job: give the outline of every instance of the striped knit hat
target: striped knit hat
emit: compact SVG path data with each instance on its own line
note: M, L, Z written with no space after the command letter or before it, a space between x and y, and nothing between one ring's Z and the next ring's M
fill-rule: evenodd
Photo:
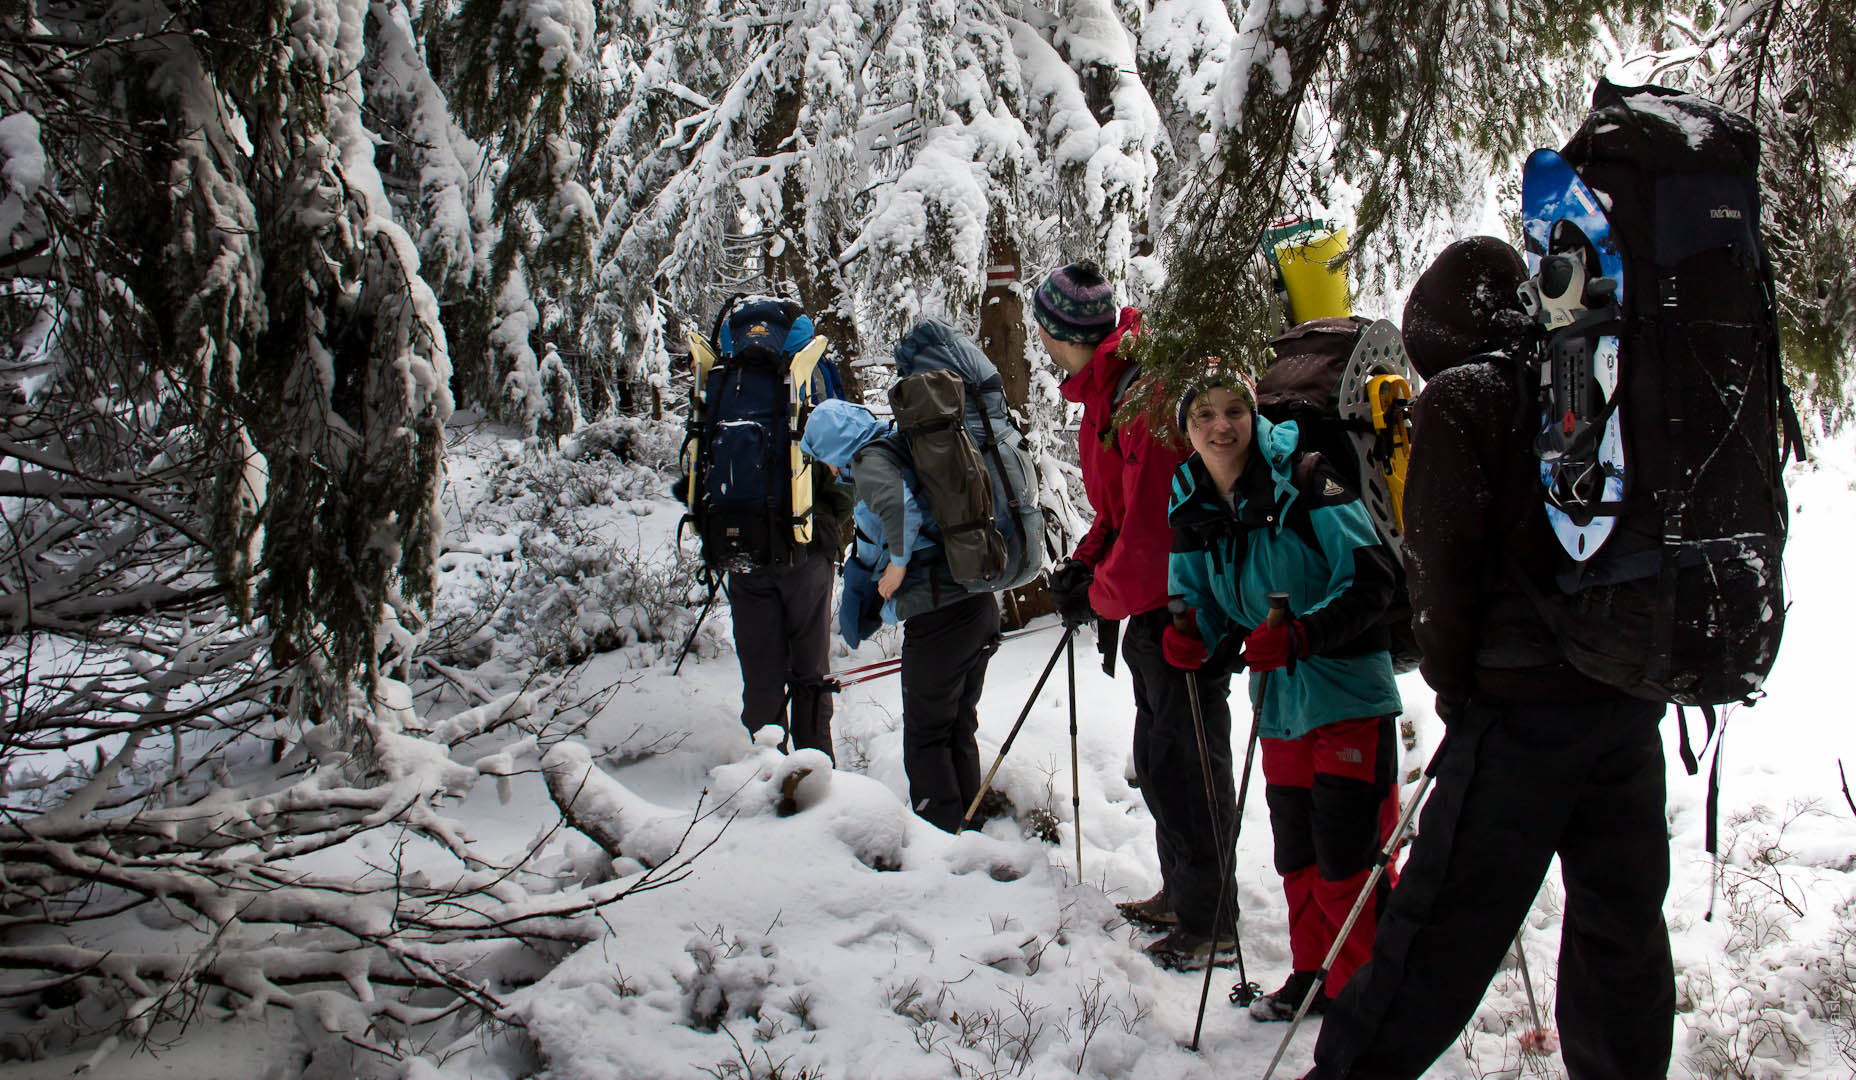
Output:
M1093 345L1105 339L1116 327L1119 313L1111 287L1093 262L1071 263L1053 271L1034 292L1033 313L1038 323L1054 338L1061 341Z
M1247 407L1254 413L1257 407L1257 392L1254 378L1241 370L1229 369L1209 373L1193 380L1187 387L1180 399L1176 414L1176 425L1181 434L1187 433L1191 405L1197 396L1213 388L1225 388L1244 401ZM1217 365L1220 358L1212 357L1206 363Z

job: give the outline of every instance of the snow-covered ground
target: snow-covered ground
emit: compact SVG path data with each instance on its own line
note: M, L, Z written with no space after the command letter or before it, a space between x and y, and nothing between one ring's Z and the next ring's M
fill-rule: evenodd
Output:
M639 608L531 610L526 640L598 640L602 647L559 695L609 689L584 729L563 742L519 749L503 781L480 785L448 813L502 861L649 884L604 907L605 935L507 996L511 1020L427 1051L404 1074L422 1080L684 1080L700 1076L836 1080L989 1077L1203 1078L1260 1075L1285 1028L1255 1023L1225 1000L1234 973L1216 973L1198 1052L1189 1051L1202 977L1158 971L1138 951L1150 938L1118 920L1113 901L1148 895L1157 884L1150 818L1127 778L1132 716L1126 675L1104 676L1088 635L1077 639L1074 692L1059 661L995 780L1018 812L958 838L938 832L906 811L896 677L851 686L836 701L837 771L818 756L753 745L737 721L739 684L722 611L712 614L680 675L670 669L689 614L661 633L625 624ZM1669 720L1670 825L1675 877L1665 908L1674 935L1680 1009L1672 1076L1844 1077L1855 1071L1856 814L1839 788L1839 759L1856 759L1845 636L1856 594L1844 557L1856 528L1856 439L1837 438L1791 475L1794 534L1786 556L1794 599L1783 652L1758 708L1733 710L1726 738L1720 818L1726 862L1709 922L1710 864L1702 849L1705 780L1682 773ZM572 514L536 510L515 446L484 429L456 441L445 508L455 524L443 587L451 605L489 586L534 530L575 520L587 545L620 544L646 561L667 561L678 514L648 470L613 466L605 491L562 498ZM298 1076L294 1024L273 1020L202 1020L164 1056L119 1050L97 1062L95 1076ZM1259 778L1255 777L1237 854L1248 975L1270 990L1287 974L1287 934ZM1428 1076L1562 1075L1556 1059L1521 1057L1528 1005L1517 970L1502 972L1467 1033ZM992 663L982 708L981 749L989 765L1062 636L1047 619L1007 641ZM544 786L544 767L621 832L638 861L605 858L561 819ZM1551 876L1523 937L1536 990L1550 1009L1561 895ZM1417 738L1404 764L1415 775L1441 733L1417 675L1400 681ZM0 1077L63 1075L89 1055L94 1043L71 1056L0 1065ZM474 677L502 686L527 675L487 639ZM893 653L900 641L890 631L833 663L840 671ZM1305 1071L1316 1029L1307 1024L1277 1075ZM1075 709L1082 847L1078 866L1069 737ZM781 780L794 768L811 768L788 811L780 813ZM1059 821L1055 843L1028 834L1037 807ZM385 858L391 837L344 848L346 858ZM444 696L421 701L433 720L461 706Z

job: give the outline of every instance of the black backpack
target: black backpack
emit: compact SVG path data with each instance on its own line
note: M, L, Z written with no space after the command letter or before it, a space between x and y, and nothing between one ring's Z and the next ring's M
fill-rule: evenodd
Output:
M1707 101L1660 87L1620 87L1601 81L1590 112L1561 154L1602 203L1622 263L1623 297L1615 327L1619 348L1616 400L1626 467L1623 498L1599 509L1617 518L1603 546L1581 563L1566 555L1555 591L1534 597L1570 663L1587 675L1641 698L1702 707L1749 700L1758 693L1778 651L1786 613L1781 559L1788 528L1788 501L1781 477L1785 450L1802 443L1781 376L1774 284L1759 228L1758 135L1747 119Z
M723 306L710 339L689 336L694 378L683 452L685 476L681 484L686 510L683 522L697 535L705 569L712 573L792 565L812 540L812 465L797 449L808 410L823 398L842 396L834 367L823 358L826 345L796 302L765 296L741 296Z
M1403 405L1410 397L1402 372L1395 379L1402 392L1387 411L1386 423L1376 429L1372 420L1342 416L1343 381L1371 320L1353 316L1314 319L1297 325L1271 339L1272 361L1259 376L1256 384L1258 412L1273 423L1295 422L1300 438L1295 480L1301 487L1313 476L1317 461L1326 461L1367 507L1396 574L1393 601L1374 629L1384 632L1396 673L1416 669L1420 656L1411 623L1412 609L1400 550L1404 461L1409 449L1409 417ZM1319 546L1303 515L1291 515L1289 522L1311 547ZM1401 343L1395 360L1373 368L1404 369ZM1386 483L1395 469L1396 483Z

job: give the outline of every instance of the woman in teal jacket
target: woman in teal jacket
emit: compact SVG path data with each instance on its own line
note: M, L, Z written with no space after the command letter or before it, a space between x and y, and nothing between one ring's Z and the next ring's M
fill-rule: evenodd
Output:
M1261 706L1260 747L1278 871L1288 900L1292 972L1282 988L1253 1002L1250 1014L1260 1020L1288 1020L1310 987L1398 814L1394 720L1401 707L1381 619L1393 595L1396 574L1364 507L1336 470L1316 454L1299 452L1295 423L1274 424L1254 412L1255 390L1247 377L1227 373L1199 383L1182 396L1177 423L1195 451L1175 474L1169 518L1175 532L1168 587L1189 605L1195 617L1167 631L1163 644L1174 666L1193 669L1207 662L1249 669L1253 707ZM1364 908L1311 1011L1322 1011L1370 952L1381 895ZM1275 627L1266 625L1270 592L1288 593L1291 618Z

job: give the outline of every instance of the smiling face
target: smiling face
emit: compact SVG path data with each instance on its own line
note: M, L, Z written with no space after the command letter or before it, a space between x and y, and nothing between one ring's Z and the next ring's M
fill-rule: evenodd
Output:
M1192 446L1220 486L1227 489L1234 483L1247 463L1254 437L1254 420L1252 411L1244 398L1224 387L1213 387L1195 395L1188 410L1186 434Z

